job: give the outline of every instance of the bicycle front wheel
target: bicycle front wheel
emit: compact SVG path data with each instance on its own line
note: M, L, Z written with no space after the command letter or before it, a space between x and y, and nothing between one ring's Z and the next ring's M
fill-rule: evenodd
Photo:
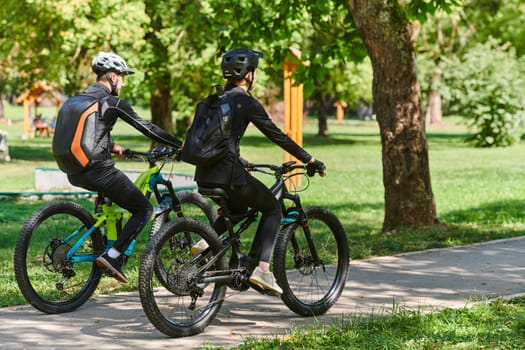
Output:
M94 219L88 211L78 204L71 202L53 202L36 211L25 223L20 233L16 243L14 255L14 263L16 280L21 291L26 300L37 309L43 312L53 314L73 311L85 303L90 297L98 285L101 275L101 270L93 262L94 258L90 261L74 263L66 255L77 240L66 241L67 236L71 238L74 231L79 231L78 237L94 224ZM104 250L103 240L98 228L82 243L75 255L89 256L93 257Z
M198 193L193 191L186 190L186 191L175 192L177 198L176 199L180 204L182 211L182 215L185 217L192 217L211 224L217 219L217 214L215 210L208 200ZM172 210L167 210L159 215L153 220L150 231L150 237L153 237L160 229L163 225L172 220L177 219L179 214ZM162 270L160 260L158 264L155 265L155 272L163 285L167 287L165 278L166 272Z
M346 235L340 222L336 216L326 209L319 207L305 207L304 211L307 218L307 226L296 222L283 228L276 244L273 260L273 268L277 282L283 290L281 297L283 301L291 310L300 315L305 316L321 315L327 312L340 296L344 288L349 268L349 250Z
M197 334L203 331L214 318L221 306L225 295L226 287L225 283L217 283L203 280L205 276L213 276L215 272L228 270L225 257L218 258L213 262L214 257L222 249L222 244L217 235L210 226L198 220L191 218L179 218L162 226L149 243L142 257L139 273L139 294L144 311L151 323L160 331L167 335L174 337L183 337ZM201 240L205 240L209 247L201 252L197 251L192 252L192 247Z

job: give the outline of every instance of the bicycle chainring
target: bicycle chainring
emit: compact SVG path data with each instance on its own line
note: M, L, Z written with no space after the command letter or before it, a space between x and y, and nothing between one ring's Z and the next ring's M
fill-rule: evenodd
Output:
M237 271L233 272L233 278L232 282L228 284L228 287L234 290L243 291L244 291L250 288L250 285L248 284L249 272L246 270L242 271Z

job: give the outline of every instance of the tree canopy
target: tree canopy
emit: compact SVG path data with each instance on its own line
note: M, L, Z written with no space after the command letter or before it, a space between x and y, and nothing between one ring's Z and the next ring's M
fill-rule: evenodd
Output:
M122 55L137 72L126 84L125 95L151 107L153 122L173 131L173 115L178 122L191 116L195 103L205 95L210 85L222 81L218 65L221 54L231 47L248 46L264 52L266 57L261 67L259 90L265 85L281 86L282 73L280 69L291 47L299 48L310 65L299 70L296 77L305 87L305 95L322 105L326 96L342 99L372 98L376 104L383 145L384 173L388 218L400 217L385 226L429 224L436 211L428 175L428 158L421 103L421 93L415 58L416 52L427 59L429 71L442 66L442 57L453 53L461 61L464 50L476 45L467 45L464 40L487 41L490 35L498 36L499 42L515 46L514 55L523 55L523 30L515 13L525 13L521 0L452 0L362 1L340 0L311 1L299 0L259 0L248 5L239 0L103 0L24 0L6 2L0 9L0 95L17 93L37 80L47 80L62 88L66 94L72 94L91 82L90 61L98 50L112 50ZM373 68L372 89L369 85L371 72L361 68L361 63ZM453 31L454 20L467 24L459 31ZM445 34L449 40L433 43L434 37ZM421 39L417 52L414 45L419 33ZM425 215L417 215L414 208L419 208ZM436 16L442 10L451 15ZM424 24L430 17L431 21L427 28ZM362 62L369 55L370 63Z

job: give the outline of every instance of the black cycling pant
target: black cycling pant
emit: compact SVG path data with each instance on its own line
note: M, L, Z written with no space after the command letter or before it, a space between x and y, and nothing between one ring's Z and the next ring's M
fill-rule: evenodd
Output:
M264 184L254 177L250 176L246 184L235 186L231 188L227 185L210 184L198 183L205 187L222 187L229 195L228 206L232 215L245 214L249 207L258 210L261 214L260 220L249 255L263 262L270 262L282 215L280 203L274 196L270 190ZM214 230L220 235L227 231L223 216L220 216L213 225Z
M113 247L122 253L129 243L138 235L148 222L151 217L153 210L152 206L150 202L124 173L115 167L113 161L102 161L96 163L87 170L79 174L67 176L72 185L81 187L91 191L101 192L119 206L129 211L132 215L124 226Z

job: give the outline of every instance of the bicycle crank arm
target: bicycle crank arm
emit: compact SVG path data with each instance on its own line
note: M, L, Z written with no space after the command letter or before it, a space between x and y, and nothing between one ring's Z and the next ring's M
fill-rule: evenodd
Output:
M214 283L228 284L234 282L234 274L237 272L241 272L244 270L222 270L218 271L208 271L205 275L201 275L198 279L199 283L209 284Z

